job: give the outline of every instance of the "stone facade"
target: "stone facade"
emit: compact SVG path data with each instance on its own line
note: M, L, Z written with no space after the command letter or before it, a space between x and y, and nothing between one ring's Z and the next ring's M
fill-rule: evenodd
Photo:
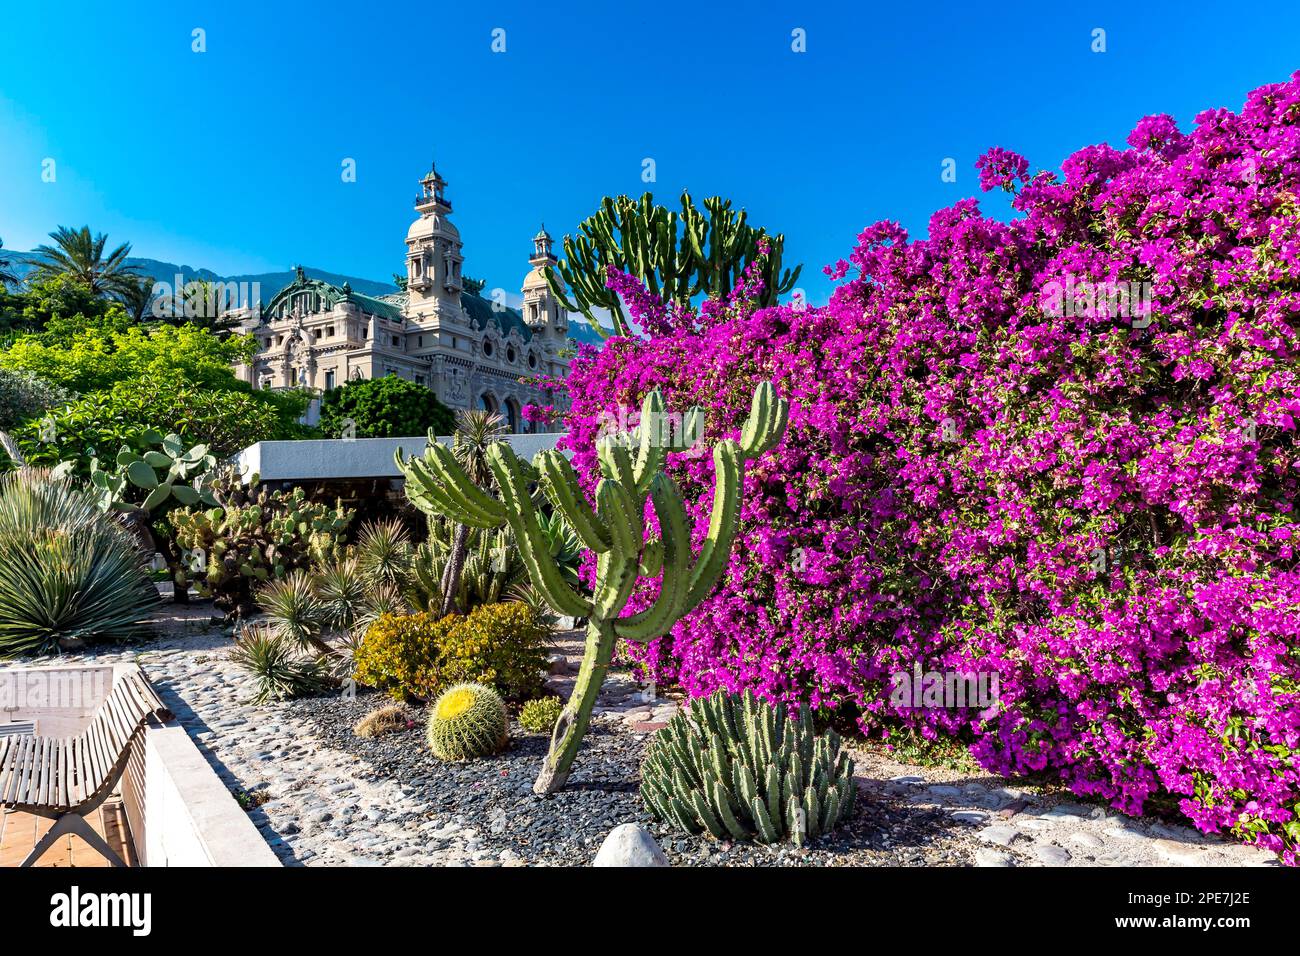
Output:
M535 237L524 284L522 311L507 307L499 295L489 300L480 295L481 286L462 276L462 243L445 194L445 182L434 168L422 179L414 207L418 215L406 234L406 291L376 298L306 276L300 266L295 281L280 291L260 312L240 315L239 329L255 337L259 348L251 364L236 366L236 373L257 388L307 387L325 392L349 381L393 374L428 386L452 409L484 408L501 413L512 432L547 430L524 421L521 412L526 403L563 408L561 396L528 381L540 376L561 380L567 373L571 345L568 314L546 284L545 269L554 262L551 238L543 228Z

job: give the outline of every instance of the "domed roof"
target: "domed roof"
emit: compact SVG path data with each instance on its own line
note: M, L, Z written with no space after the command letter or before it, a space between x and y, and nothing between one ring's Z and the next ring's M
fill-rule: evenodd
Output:
M447 218L436 213L422 216L415 220L408 229L407 240L426 238L431 238L438 236L459 240L460 234L456 226Z
M541 288L546 288L548 284L545 273L545 266L539 266L530 270L525 277L523 285L523 290L529 290Z

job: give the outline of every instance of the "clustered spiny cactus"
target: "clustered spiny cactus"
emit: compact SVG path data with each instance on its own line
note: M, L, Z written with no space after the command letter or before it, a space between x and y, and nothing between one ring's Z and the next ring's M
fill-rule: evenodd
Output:
M653 816L691 833L706 831L718 839L756 839L762 843L775 843L787 838L799 846L828 832L851 814L855 797L853 765L836 732L815 736L809 708L802 706L797 715L787 713L785 704L771 705L748 691L736 697L721 690L692 702L689 715L681 711L651 740L642 769L641 796Z

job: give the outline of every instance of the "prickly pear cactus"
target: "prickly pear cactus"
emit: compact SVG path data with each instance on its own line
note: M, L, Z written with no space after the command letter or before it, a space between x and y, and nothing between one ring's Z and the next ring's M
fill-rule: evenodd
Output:
M856 793L853 777L854 766L833 729L823 736L815 736L809 709L805 705L792 715L783 704L771 705L749 692L734 696L721 690L691 703L689 714L680 712L651 739L641 770L641 796L651 815L691 833L707 832L718 839L754 839L765 844L788 840L799 846L828 832L851 814Z
M498 493L494 496L471 480L447 448L431 437L423 457L406 459L399 448L395 458L406 479L406 493L416 506L481 530L509 526L534 589L560 614L588 618L586 650L573 692L554 729L550 750L533 790L542 795L562 788L579 748L618 638L646 642L662 635L707 597L728 562L742 504L745 465L779 443L788 418L788 405L767 382L758 386L739 441L727 438L713 448L716 482L709 530L697 556L693 551L684 502L675 484L662 470L667 453L684 451L703 435L704 413L694 406L679 419L666 415L663 398L656 389L644 399L639 427L631 434L606 436L597 446L601 475L594 508L586 499L571 464L557 451L542 452L531 465L521 460L505 441L492 444L487 455ZM586 547L598 554L595 593L588 599L567 581L551 551L530 489L536 482ZM641 577L660 577L659 597L648 609L625 617L620 616ZM661 525L659 536L647 535L643 516L649 499Z
M461 683L448 688L437 700L431 709L427 735L431 750L438 759L453 761L471 759L490 755L502 749L508 740L508 719L505 706L500 696L491 687L476 683Z
M200 594L234 615L245 616L254 610L253 594L261 584L342 554L344 537L354 513L337 503L333 506L309 500L301 487L287 492L273 492L261 486L255 474L246 486L229 473L212 485L218 506L206 510L184 509L172 512L170 520L184 559L180 584L195 584Z
M208 486L208 478L218 462L205 445L196 445L187 449L179 436L173 433L165 436L148 429L141 437L146 447L141 452L126 446L120 449L111 467L106 468L97 457L91 457L89 478L93 489L97 492L101 509L124 511L140 510L153 513L176 507L189 507L204 503L211 505L216 503ZM58 469L70 468L74 462L63 462Z

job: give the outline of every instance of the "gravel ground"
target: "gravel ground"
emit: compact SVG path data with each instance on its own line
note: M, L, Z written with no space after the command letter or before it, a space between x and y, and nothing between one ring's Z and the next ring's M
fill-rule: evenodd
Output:
M443 763L432 756L423 742L423 716L419 708L409 708L414 727L377 738L358 738L351 728L367 712L388 702L381 695L367 694L352 700L321 698L294 702L290 712L314 730L324 745L358 757L375 774L397 781L423 809L404 819L408 826L419 826L423 820L451 816L478 831L482 845L507 859L533 865L589 864L607 833L620 823L637 822L650 828L674 865L789 866L870 865L960 865L972 862L980 842L941 808L915 806L878 794L858 802L855 818L806 849L722 842L705 837L685 836L650 821L637 793L639 764L648 736L628 732L616 718L595 718L566 789L550 798L535 797L531 787L547 748L548 737L513 727L509 749L497 756L465 764ZM866 797L870 785L860 780Z

